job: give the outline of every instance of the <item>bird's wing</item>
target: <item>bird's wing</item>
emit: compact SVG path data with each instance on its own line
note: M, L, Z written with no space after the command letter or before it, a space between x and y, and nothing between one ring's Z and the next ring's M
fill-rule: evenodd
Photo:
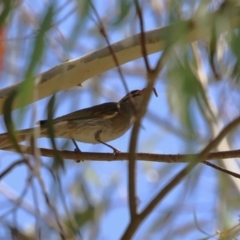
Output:
M118 114L120 107L119 103L111 102L107 103L105 103L91 107L79 110L63 116L57 118L53 120L53 123L56 123L64 121L71 121L78 120L89 119L94 118L94 119L98 118L102 118L104 119L108 118L112 118L116 116ZM43 120L38 123L42 126L46 124L47 122L47 120Z

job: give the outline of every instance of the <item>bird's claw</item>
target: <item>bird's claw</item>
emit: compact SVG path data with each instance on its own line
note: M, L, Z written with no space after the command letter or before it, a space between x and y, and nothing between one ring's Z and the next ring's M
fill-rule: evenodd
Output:
M115 155L119 153L120 153L122 152L116 149L113 149L114 156Z
M82 151L78 148L76 148L75 147L74 152L79 153ZM75 160L76 163L83 162L85 160Z

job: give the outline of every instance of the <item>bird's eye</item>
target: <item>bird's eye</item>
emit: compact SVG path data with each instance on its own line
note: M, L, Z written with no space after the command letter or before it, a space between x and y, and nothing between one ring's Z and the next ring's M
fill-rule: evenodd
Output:
M134 98L138 96L141 96L142 95L142 91L140 90L135 90L131 92L132 97Z
M139 90L134 90L129 93L133 94L137 92L139 92Z
M129 98L133 98L134 97L139 96L141 91L139 90L134 90L130 92L126 95L126 96L121 99L120 102L125 102L129 101Z

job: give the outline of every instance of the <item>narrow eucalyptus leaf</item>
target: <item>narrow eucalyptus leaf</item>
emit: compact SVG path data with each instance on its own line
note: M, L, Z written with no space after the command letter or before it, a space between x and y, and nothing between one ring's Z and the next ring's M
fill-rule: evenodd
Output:
M218 80L220 77L216 69L215 63L214 59L215 60L217 44L217 41L216 28L215 24L213 24L212 31L211 35L210 44L209 59L212 70L216 79Z
M209 125L209 119L212 121L214 120L214 115L212 112L207 99L206 94L200 82L197 77L193 72L188 59L185 55L185 61L181 62L175 59L174 62L172 62L168 72L169 78L168 92L169 96L169 100L170 106L173 112L177 114L183 125L186 130L190 136L196 134L195 120L194 118L195 110L201 113L204 121ZM209 118L210 114L211 118Z
M48 115L47 119L47 123L46 124L48 133L52 146L55 151L54 166L54 167L58 168L60 165L64 170L64 162L61 156L57 150L55 139L54 129L54 125L53 121L54 113L55 99L55 95L53 95L50 99L48 103L47 110Z
M6 23L6 19L7 19L11 12L12 6L14 2L14 0L2 0L1 7L0 22L0 27L1 27Z
M114 26L120 25L125 19L126 17L129 13L132 8L132 6L133 2L128 0L121 0L116 4L118 4L119 14L118 13L116 19L113 23Z
M10 139L12 143L14 148L20 153L23 154L19 145L18 142L15 132L14 125L12 118L12 106L15 99L17 95L17 91L14 91L10 93L3 106L3 116L5 125L8 133L9 139Z
M232 77L236 79L237 82L239 82L240 76L240 50L239 46L240 38L240 29L236 29L238 30L233 31L231 37L230 46L232 50L232 53L235 55L236 61L233 68L232 73Z

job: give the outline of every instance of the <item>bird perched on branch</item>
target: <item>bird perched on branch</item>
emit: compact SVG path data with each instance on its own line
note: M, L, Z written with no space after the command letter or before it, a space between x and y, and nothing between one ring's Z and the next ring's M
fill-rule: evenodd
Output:
M54 132L54 136L58 138L67 138L72 139L77 148L75 141L94 144L101 143L111 148L115 153L119 150L106 143L118 138L128 131L134 122L135 117L141 107L142 102L146 88L143 89L131 91L118 102L110 102L79 110L52 120ZM0 134L0 149L11 149L12 143L7 133ZM33 128L22 130L16 132L16 135L18 142L24 141L28 137L33 135ZM40 126L40 137L49 137L48 128L49 120L43 120L39 122ZM156 96L157 96L155 88L152 88Z

